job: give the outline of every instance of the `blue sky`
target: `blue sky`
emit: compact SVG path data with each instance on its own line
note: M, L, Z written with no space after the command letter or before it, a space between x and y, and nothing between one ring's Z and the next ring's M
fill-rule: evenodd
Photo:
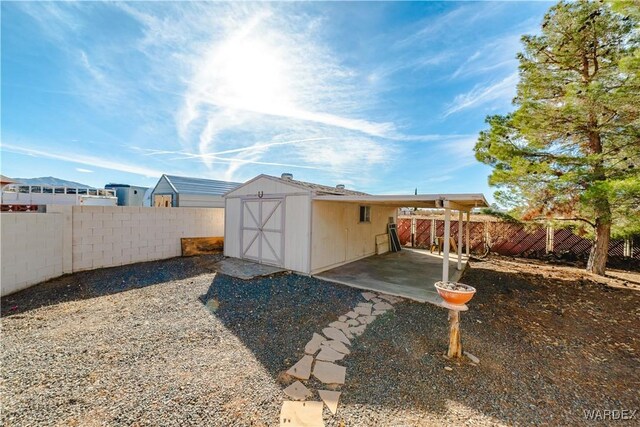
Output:
M474 160L472 148L488 114L509 112L517 81L517 54L520 35L535 33L550 2L309 3L89 2L2 2L2 174L10 176L53 176L99 186L114 182L153 186L162 173L241 181L262 173L278 175L291 171L295 178L332 185L342 183L366 192L409 194L417 187L420 193L482 192L490 198L492 191L487 184L489 169Z

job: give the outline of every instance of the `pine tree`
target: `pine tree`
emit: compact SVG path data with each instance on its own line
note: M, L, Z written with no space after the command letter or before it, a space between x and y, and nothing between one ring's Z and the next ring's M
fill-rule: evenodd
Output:
M499 188L495 198L525 219L550 218L575 221L592 227L594 242L586 270L601 275L605 273L609 242L613 225L615 233L626 234L640 231L640 68L640 31L636 4L624 1L622 5L584 1L573 2L562 1L550 9L544 18L540 35L522 36L524 51L518 55L520 79L514 104L517 110L507 115L487 117L488 130L481 132L475 148L477 159L493 167L489 182Z

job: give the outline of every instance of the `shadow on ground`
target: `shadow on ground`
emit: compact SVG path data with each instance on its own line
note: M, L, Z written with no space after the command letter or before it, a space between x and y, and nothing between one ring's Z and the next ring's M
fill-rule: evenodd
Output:
M638 409L640 399L634 391L640 386L637 375L640 359L635 351L640 337L636 322L640 299L636 292L606 288L593 283L549 277L531 272L502 270L491 263L474 263L463 280L478 288L478 294L471 304L471 310L462 316L463 346L481 359L480 365L450 362L443 357L448 340L447 311L427 304L404 302L369 326L364 335L353 342L352 352L341 364L347 367L347 383L343 388L339 416L328 421L328 425L339 425L340 418L356 425L420 424L445 420L455 424L481 415L508 424L586 424L583 410L612 408ZM296 275L280 275L248 281L217 275L201 301L228 329L234 333L283 387L292 382L282 373L302 357L304 345L313 335L362 300L358 290ZM316 390L319 385L312 380L306 384Z
M175 258L86 271L65 275L39 284L2 298L1 303L1 313L2 317L23 313L38 308L71 301L87 299L176 280L180 280L215 271L213 265L221 259L223 255L203 255L197 257Z

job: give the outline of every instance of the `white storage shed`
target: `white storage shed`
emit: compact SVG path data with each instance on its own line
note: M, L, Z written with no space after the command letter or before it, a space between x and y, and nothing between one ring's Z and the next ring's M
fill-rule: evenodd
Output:
M468 214L475 207L488 206L482 194L372 195L346 189L341 185L334 187L294 180L292 174L284 174L280 177L260 175L225 194L225 256L249 260L286 269L303 274L315 274L376 254L376 236L388 233L388 222L396 222L398 207L416 207L441 208L445 210L447 219L446 235L448 240L450 210L454 209ZM445 250L446 261L443 266L443 277L448 277L448 246Z
M317 200L321 196L365 196L367 194L346 189L342 186L332 187L294 180L290 174L283 174L281 178L265 175L256 177L225 195L225 245L224 252L226 256L251 260L288 269L299 273L313 274L375 254L375 235L386 233L389 220L395 221L396 207L363 205L357 202L346 203Z

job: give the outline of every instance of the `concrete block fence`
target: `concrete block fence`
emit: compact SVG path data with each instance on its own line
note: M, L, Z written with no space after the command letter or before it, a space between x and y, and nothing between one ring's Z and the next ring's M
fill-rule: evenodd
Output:
M175 257L181 254L180 237L199 237L224 236L224 209L214 208L167 208L76 206L47 205L46 213L4 213L0 215L1 238L0 242L1 292L4 296L45 280L67 273L79 271Z

